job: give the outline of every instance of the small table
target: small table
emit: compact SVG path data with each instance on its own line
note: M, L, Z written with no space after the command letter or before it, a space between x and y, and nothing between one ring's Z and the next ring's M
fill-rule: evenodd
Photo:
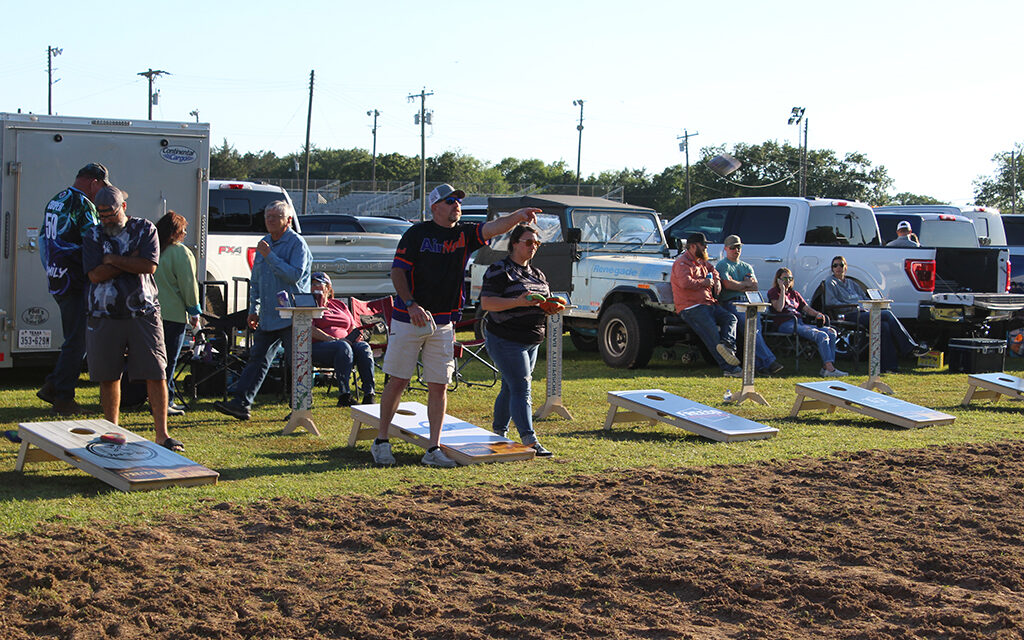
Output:
M283 432L285 436L301 427L317 437L321 435L312 418L312 407L313 371L311 354L312 334L312 319L323 317L325 307L276 307L282 318L292 318L292 346L291 350L292 368L291 375L292 381L291 414Z
M742 386L740 394L733 397L732 402L739 404L748 399L766 406L770 406L763 396L754 390L755 364L755 347L757 336L757 315L768 307L769 303L739 302L734 305L744 312L744 344L742 366Z
M889 299L867 299L858 302L868 308L869 316L869 340L868 379L859 387L870 390L877 390L887 394L894 394L893 388L881 381L880 356L880 342L881 310L890 308L893 301Z
M563 331L562 311L548 315L546 321L547 343L546 351L547 369L546 399L544 405L532 416L536 420L540 420L553 413L560 415L567 420L573 420L572 416L562 402L562 349Z

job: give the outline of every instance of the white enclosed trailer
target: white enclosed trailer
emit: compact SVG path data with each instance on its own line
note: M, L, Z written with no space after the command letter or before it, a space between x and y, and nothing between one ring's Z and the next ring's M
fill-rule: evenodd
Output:
M73 183L78 170L90 162L103 163L109 170L111 183L129 193L128 214L155 222L170 209L185 217L189 224L185 244L194 251L199 275L206 273L207 206L210 140L208 124L0 113L0 304L0 368L53 361L63 341L59 309L47 288L47 279L39 256L39 238L45 205L56 194Z

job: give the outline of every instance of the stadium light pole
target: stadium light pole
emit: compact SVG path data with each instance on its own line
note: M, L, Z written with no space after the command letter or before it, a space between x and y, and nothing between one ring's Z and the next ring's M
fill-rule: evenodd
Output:
M63 50L60 48L48 46L47 56L48 58L47 64L48 76L48 115L52 115L52 87L54 83L52 61L53 57L62 54Z
M801 154L799 166L799 171L800 175L798 192L801 197L806 196L806 171L807 149L807 121L804 117L806 109L803 107L793 107L788 122L788 124L797 126L798 140L798 149ZM800 125L803 121L803 141L801 145L800 141L801 135Z
M583 123L583 115L584 99L578 99L573 101L573 106L579 106L580 110L579 123L577 127L579 134L578 148L577 165L577 174L576 195L580 196L580 191L581 173L580 175L581 158L582 132L584 128Z

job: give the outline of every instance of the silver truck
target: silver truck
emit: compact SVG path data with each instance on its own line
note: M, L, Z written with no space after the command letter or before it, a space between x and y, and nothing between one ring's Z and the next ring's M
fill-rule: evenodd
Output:
M129 193L128 214L155 222L171 208L190 222L186 244L194 251L201 274L206 270L206 212L210 141L208 123L174 122L0 113L0 324L0 367L51 363L63 341L59 309L47 290L47 279L40 261L38 242L45 204L58 192L72 183L79 168L91 162L99 162L109 167L112 182Z

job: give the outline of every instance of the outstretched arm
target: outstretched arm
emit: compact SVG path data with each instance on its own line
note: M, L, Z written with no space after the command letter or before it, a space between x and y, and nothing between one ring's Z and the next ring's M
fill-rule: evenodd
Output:
M523 223L529 224L536 222L536 214L542 212L540 208L524 207L508 215L500 217L485 224L481 227L481 234L484 240L488 240L495 236L508 232L518 224Z

